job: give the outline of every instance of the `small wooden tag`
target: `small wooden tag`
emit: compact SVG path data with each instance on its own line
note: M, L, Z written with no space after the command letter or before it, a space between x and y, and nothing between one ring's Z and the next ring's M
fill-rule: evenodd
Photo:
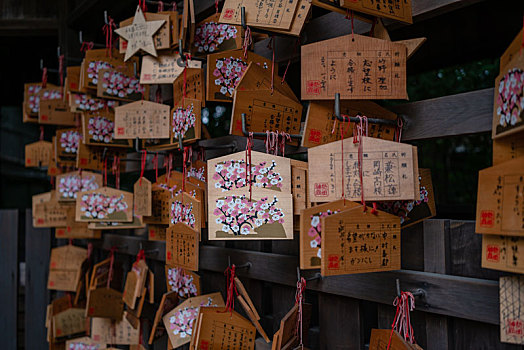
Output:
M183 223L178 223L169 227L166 232L166 265L180 267L192 271L198 271L199 245L200 232L195 230Z
M187 98L201 101L202 107L205 106L205 73L203 69L191 68L186 68L185 74L180 74L176 79L173 84L173 101L180 101L184 98ZM183 95L185 90L185 96Z
M495 166L512 159L524 156L524 138L522 133L516 133L503 138L498 138L493 140L493 165Z
M119 321L114 321L108 318L99 318L97 317L91 318L91 337L94 341L106 344L121 345L130 345L139 343L140 333L140 328L136 329L131 325L126 316L127 312L124 312L124 317Z
M301 343L296 333L298 323L299 311L299 305L294 305L281 321L280 324L278 339L275 348L277 350L294 349ZM310 320L312 309L312 304L303 303L302 308L302 332L305 336L309 327ZM303 337L307 339L307 336Z
M413 346L405 341L397 332L389 329L372 329L369 350L386 350L388 349L393 350L416 350Z
M97 146L122 147L126 148L131 146L131 140L115 139L114 135L115 125L115 121L114 112L110 110L98 110L100 111L82 113L82 123L83 141L84 145Z
M169 221L170 226L180 222L186 224L193 229L199 232L202 227L202 220L206 220L202 217L201 206L201 202L191 195L185 192L179 192L174 194L170 200L169 208L170 212Z
M133 195L134 202L134 215L147 216L152 216L152 184L146 177L142 177L134 183L134 197Z
M87 250L83 248L69 245L51 249L48 282L48 289L75 292L77 287L81 272L81 267L83 262L87 256Z
M170 39L171 33L170 29L171 25L175 25L170 22L170 16L167 14L148 12L143 14L147 20L146 23L150 21L164 21L160 28L153 36L153 42L155 49L160 50L169 49L171 44ZM128 41L123 38L119 39L119 49L120 53L125 54L128 46ZM133 22L134 18L132 17L120 22L120 28L130 26Z
M47 141L38 141L33 143L25 145L25 167L44 167L49 166L53 151L52 143Z
M307 208L311 206L308 196L307 190L308 172L308 163L292 159L291 160L291 182L293 198L293 215L300 215L301 210Z
M104 150L103 148L92 147L86 145L81 142L78 149L75 166L79 168L91 170L103 171L104 167ZM106 157L117 157L121 159L126 158L126 151L112 148L105 153ZM120 171L123 172L125 171L125 166L124 162L121 162Z
M365 0L340 0L340 6L348 9L378 17L389 18L407 23L413 23L412 16L412 9L411 0L398 1L394 4L388 3L390 4L382 3L384 4L370 2Z
M524 315L522 310L524 310L524 278L521 276L508 276L506 277L500 277L499 287L500 293L500 330L501 342L524 345L524 336L523 331Z
M245 0L226 0L223 7L219 22L224 23L239 25L241 24L241 7L245 7L245 20L247 25L252 26L273 29L290 30L299 1L300 0L288 0L286 1L280 0L276 2L269 0L262 0L256 3ZM275 12L275 7L281 10Z
M143 259L139 261L134 263L132 267L131 271L128 272L124 288L123 297L124 302L129 308L134 309L136 304L136 300L141 296L144 288L148 272L148 267Z
M81 71L81 83L82 89L87 89L96 90L98 83L100 69L117 68L129 75L134 74L135 66L139 67L139 58L133 57L125 62L124 61L124 57L116 49L112 49L111 55L107 55L108 51L104 47L104 49L87 50L86 52Z
M169 138L169 106L149 101L141 100L121 106L115 108L115 139L134 139L137 137L142 139L159 138Z
M79 146L82 141L81 131L76 128L71 128L69 129L60 129L56 131L56 151L55 149L56 162L60 165L68 166L72 166L76 163L76 159Z
M163 294L160 304L155 315L148 343L151 345L154 340L158 338L164 334L166 330L163 324L159 324L159 323L164 315L175 308L179 302L178 294L175 292L168 292Z
M95 317L110 318L116 320L122 320L124 303L122 299L122 293L110 288L96 288L88 291L88 295L86 309L86 317Z
M148 233L148 239L152 241L166 241L166 231L168 227L168 225L157 225L149 224L148 227L149 228Z
M55 315L52 320L53 324L53 338L61 338L74 335L81 334L86 332L86 325L85 310L82 308L70 308L66 310Z
M180 135L184 143L184 144L198 140L201 136L201 101L185 98L181 102L175 103L174 107L171 111L171 135L172 139L171 142L178 145Z
M46 195L35 202L34 201L33 221L33 225L35 228L48 227L58 227L67 226L68 212L69 205L58 202L56 191L52 191L48 200Z
M369 208L365 213L361 205L321 219L322 231L321 244L322 248L321 255L321 276L327 276L371 272L396 270L400 269L400 219L396 216L380 211L373 215Z
M182 268L176 267L170 267L166 265L165 270L167 289L169 291L174 291L178 293L179 297L186 298L195 296L200 295L201 291L200 286L200 276L192 271L188 271Z
M140 75L140 84L172 84L183 72L185 66L183 62L180 62L180 55L160 55L156 58L152 56L147 55L142 57L142 63ZM194 68L201 69L201 62L194 60L187 60L188 68Z

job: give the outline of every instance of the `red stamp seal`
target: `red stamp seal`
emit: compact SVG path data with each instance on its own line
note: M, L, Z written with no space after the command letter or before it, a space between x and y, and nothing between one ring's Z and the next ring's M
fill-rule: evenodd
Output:
M309 94L320 95L321 89L321 85L320 81L316 80L310 80L306 82L306 92Z
M523 333L523 324L522 320L518 319L508 319L510 318L506 319L506 334L511 335L522 335Z
M486 259L489 261L495 262L499 262L500 258L500 247L497 245L487 245Z
M316 129L311 129L310 131L308 140L313 143L320 143L322 134L320 130Z
M124 133L125 129L123 127L119 127L117 131L118 135L124 135Z
M329 194L328 188L328 184L326 183L315 183L314 186L314 192L315 196L320 197L327 197Z
M338 270L340 267L339 256L335 255L329 255L328 258L328 269L331 270Z
M482 227L486 227L490 228L494 226L494 212L490 210L482 210L480 216L480 226Z
M224 15L224 19L230 20L231 19L232 19L235 13L235 10L230 8L226 9L225 8Z

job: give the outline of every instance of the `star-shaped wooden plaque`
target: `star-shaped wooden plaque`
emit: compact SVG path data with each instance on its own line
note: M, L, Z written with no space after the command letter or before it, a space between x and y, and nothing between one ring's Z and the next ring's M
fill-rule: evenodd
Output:
M153 36L161 27L164 24L165 20L153 21L146 21L144 14L140 6L138 6L132 24L115 30L118 35L125 39L128 43L125 55L124 61L126 61L140 50L142 50L156 57L157 53L154 45Z

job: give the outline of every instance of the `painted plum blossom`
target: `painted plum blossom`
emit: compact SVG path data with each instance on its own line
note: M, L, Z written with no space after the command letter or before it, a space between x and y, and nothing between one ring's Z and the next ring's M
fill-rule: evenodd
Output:
M75 130L66 130L61 133L60 138L60 144L66 153L77 153L77 152L81 137L79 132Z
M412 201L396 201L382 202L378 203L379 209L395 215L400 217L401 224L403 224L407 219L410 212L417 206L423 203L427 203L429 200L428 196L428 192L425 186L420 186L420 196L418 200Z
M199 53L214 53L223 42L237 37L237 28L234 26L226 24L220 24L212 21L210 22L206 22L197 27L195 31L194 45Z
M246 180L246 162L243 160L232 160L230 161L221 162L215 165L215 173L211 179L216 180L215 187L221 189L223 193L232 189L245 187L250 184ZM283 180L279 173L275 171L276 163L273 159L269 166L266 161L256 164L251 164L251 178L252 185L256 187L270 189L280 191L281 189Z
M180 297L185 298L197 295L197 288L194 283L194 279L193 275L184 273L183 269L174 267L176 268L168 268L168 275L167 277L169 286L171 291L175 291Z
M497 114L500 118L499 122L502 127L513 126L521 119L520 116L524 107L524 71L517 68L513 68L506 73L499 82L497 102L498 107L497 110Z
M196 121L196 116L194 112L194 106L191 102L187 107L179 107L174 109L172 117L172 126L173 136L177 141L180 134L184 138L186 133L190 128L194 128Z
M181 309L177 311L174 315L170 317L170 330L176 335L182 338L191 337L192 333L193 323L197 317L199 312L200 307L217 307L217 304L213 302L212 298L208 298L206 302L202 302L200 306L189 306Z
M170 218L171 224L175 224L179 222L184 223L193 228L195 228L196 221L195 216L193 212L193 205L190 203L183 203L180 201L173 201L171 208L171 213Z
M77 110L84 111L95 111L103 109L108 107L113 109L116 105L116 101L107 100L101 99L91 98L84 94L74 94L73 96L76 107Z
M90 193L88 194L83 194L81 199L80 208L82 214L82 218L87 219L101 219L109 220L124 216L126 217L125 211L128 209L128 204L124 199L124 195L114 196L108 196L101 193Z
M248 66L247 62L239 58L229 57L222 58L218 58L216 61L216 67L213 72L213 76L215 77L214 85L220 86L220 93L229 97L232 97L234 90L235 89Z
M28 88L28 105L32 113L38 113L39 111L39 102L40 100L39 93L42 88L41 85L30 85Z
M187 173L187 178L192 177L199 180L204 182L206 181L204 171L205 170L204 167L197 168L193 167L191 167Z
M310 227L308 231L308 236L312 238L310 242L310 247L313 249L318 248L317 253L317 257L321 259L321 233L322 235L321 220L319 219L338 213L340 210L326 210L328 211L318 213L314 215L311 215L311 220Z
M139 98L145 90L145 87L139 84L139 80L134 77L130 77L120 72L112 70L103 72L102 81L103 93L108 96L122 98L128 98L132 99Z
M216 200L216 205L213 213L216 217L216 223L222 225L221 230L226 233L235 235L236 236L241 235L256 234L255 229L267 224L278 223L283 224L285 215L281 209L277 207L278 199L275 195L271 201L266 197L256 201L251 201L244 195L238 196L232 195Z
M76 199L78 191L79 192L98 189L99 186L96 180L95 176L80 176L76 174L72 175L66 176L60 178L60 182L58 185L58 189L61 197L72 199Z
M97 350L101 349L102 345L100 344L87 344L79 342L73 342L75 343L70 343L68 349L66 350Z
M106 118L99 116L89 118L88 125L88 132L90 136L93 140L98 142L109 143L113 140L114 132L114 122Z
M107 69L111 69L115 68L109 63L105 61L91 61L88 66L87 69L87 77L89 81L89 83L93 85L97 85L98 83L98 74L99 70Z

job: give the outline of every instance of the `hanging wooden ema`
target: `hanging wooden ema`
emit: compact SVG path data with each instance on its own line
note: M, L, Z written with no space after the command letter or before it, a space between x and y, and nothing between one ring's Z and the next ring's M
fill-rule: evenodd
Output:
M172 196L169 206L170 210L169 223L170 226L180 222L186 224L193 229L199 231L202 227L202 220L203 222L201 207L202 203L192 195L185 192L179 191Z
M87 249L82 248L70 245L60 247L51 249L51 254L49 268L48 284L47 289L74 292L76 290L80 275L82 262L87 258Z
M238 292L237 298L252 324L268 344L270 340L261 325L259 321L260 317L255 307L244 286L238 277L234 276L234 283Z
M76 221L83 221L94 222L99 221L104 222L108 221L119 222L133 222L133 194L129 192L119 190L107 187L103 187L99 189L82 192L77 196L76 205Z
M524 236L524 201L523 197L524 189L524 163L521 159L517 158L489 168L480 171L479 174L476 217L476 233L513 236Z
M508 47L503 54L500 59L500 71L502 72L503 70L510 61L514 58L515 54L519 53L522 45L524 33L524 29L521 29L520 31Z
M482 235L482 259L481 264L483 268L485 268L518 273L524 273L524 238L507 236L491 235Z
M23 122L38 122L38 116L40 100L41 97L40 92L42 89L42 83L28 83L24 85L24 90L23 113ZM52 89L57 87L53 84L47 83L46 86L47 89ZM60 94L54 94L49 97L58 98ZM59 88L56 92L60 92Z
M38 119L38 124L45 124L65 126L74 126L79 115L70 111L68 103L64 98L62 88L47 88L41 90L39 94L40 98L39 106Z
M203 108L205 105L205 71L201 68L186 68L184 73L179 75L173 83L173 101L180 101L184 98L187 98L201 101Z
M55 153L56 157L56 161L59 165L68 166L73 166L76 162L76 158L79 145L81 142L81 132L76 128L69 129L60 129L56 131L56 148Z
M190 349L224 349L255 350L255 341L256 331L254 326L249 321L233 310L229 311L223 307L200 307L198 315L193 326L193 334L191 338L191 342Z
M140 251L137 259L140 259L134 263L131 269L127 274L123 295L123 299L125 303L129 308L134 309L136 304L136 300L141 296L145 285L148 272L148 267L145 261L145 258L140 258Z
M118 67L119 70L129 76L134 75L135 67L139 66L139 58L132 58L124 62L123 56L115 49L110 50L108 49L87 50L86 52L81 72L81 85L83 90L96 90L100 76L99 75L99 70L104 69L114 69Z
M201 101L187 98L183 98L180 102L177 102L171 112L171 136L172 138L171 143L178 145L179 137L182 137L183 143L191 143L201 138Z
M372 350L417 350L417 348L405 341L398 333L398 332L386 329L372 329L369 349Z
M66 69L66 77L65 86L68 92L80 92L79 87L80 89L79 79L80 81L80 76L81 66L68 66Z
M183 73L186 63L188 68L192 68L201 69L201 61L187 59L185 63L182 62L179 55L160 55L156 58L151 56L144 56L142 59L142 64L140 74L140 84L171 84Z
M143 86L139 83L139 79L134 76L129 76L117 69L99 69L99 77L97 87L97 97L128 101L136 101L141 99L145 96L149 96L149 86Z
M302 147L312 147L321 145L341 139L340 132L340 121L337 120L334 114L334 101L310 101L307 111L302 142ZM397 115L371 101L357 101L349 100L347 101L340 101L340 106L341 114L348 116L354 117L358 115L389 120L397 120ZM368 136L393 141L395 137L396 126L371 123L369 125ZM344 129L344 138L352 136L354 123Z
M220 14L216 13L196 25L195 36L191 48L191 53L196 56L211 54L222 51L241 48L242 44L241 27L229 24L219 23Z
M184 269L179 267L170 267L166 265L165 270L166 282L167 290L176 292L180 298L187 298L199 295L201 294L200 283L200 276L193 272Z
M360 207L360 205L354 202L347 200L337 200L332 202L318 205L313 207L302 210L300 214L300 269L313 269L321 267L321 243L322 231L321 218L329 216L351 208Z
M99 317L108 318L116 320L121 320L123 315L124 302L122 298L122 293L110 288L104 287L89 290L88 293L86 309L86 317Z
M52 318L53 326L53 338L61 338L81 334L86 332L86 325L85 310L82 308L70 308L66 310L57 314Z
M161 13L142 12L142 15L146 24L150 22L162 22L160 28L154 31L153 40L153 45L156 50L160 50L169 49L171 46L171 20L169 14ZM148 40L150 35L143 32L146 28L137 25L133 30L129 29L131 36L139 36L138 40ZM134 24L136 20L135 18L138 14L138 8L134 18L129 18L120 22L120 28L128 27ZM123 38L119 41L119 51L121 54L125 54L128 46L128 41ZM148 21L145 21L146 17Z
M311 206L307 193L307 183L308 163L292 159L290 159L291 163L291 180L293 200L293 215L300 215L301 210L307 208Z
M108 318L101 318L95 317L91 318L91 339L99 343L117 345L130 345L139 343L140 335L140 327L135 329L127 319L126 315L128 311L124 311L124 317L119 321L112 320Z
M500 293L500 328L501 342L524 345L524 310L524 296L524 278L521 276L508 276L506 277L500 277L499 287Z
M142 100L134 102L115 108L115 128L116 130L115 139L134 139L138 137L142 139L159 138L169 138L169 106L149 101Z
M147 216L152 216L152 185L150 181L143 177L141 177L134 185L134 215Z
M62 227L56 227L55 232L55 237L58 238L84 239L95 238L100 238L101 234L100 230L90 230L88 227L88 223L84 222L77 222L75 219L75 215L76 209L74 205L67 205L67 214L66 225Z
M379 209L389 213L400 217L402 229L408 227L427 219L434 217L436 214L436 207L433 188L431 178L431 173L430 169L419 169L420 196L415 201L386 201L377 203Z
M245 7L245 20L247 25L269 29L278 29L289 30L293 21L294 16L298 6L299 0L261 0L257 2L253 2L245 0L225 0L219 22L222 23L241 25L241 7Z
M498 138L493 140L493 164L494 166L512 159L524 156L524 136L520 133L515 133L502 138Z
M164 334L166 330L163 324L159 323L164 315L175 308L179 302L178 294L174 292L168 292L163 294L161 301L156 313L151 330L149 339L148 343L151 345L153 342Z
M154 183L151 188L152 204L152 215L144 217L144 221L148 224L163 225L168 225L170 222L169 218L170 212L170 200L172 195L171 193L176 189L172 189L164 184Z
M95 342L89 337L85 336L87 337L82 337L69 340L68 339L65 343L65 349L70 350L88 349L91 350L102 350L106 349L106 345Z
M379 17L388 18L407 23L413 23L412 16L412 11L411 0L398 0L391 2L381 2L365 0L340 0L340 6L352 10Z
M191 179L195 179L199 182L195 183L195 184L199 185L207 183L206 179L207 173L207 162L201 160L197 160L193 162L192 162L190 167L187 172L187 177L189 181L193 183Z
M207 61L207 100L219 102L232 101L234 91L240 81L248 66L252 62L260 66L266 70L270 70L271 64L271 60L251 52L247 51L247 58L244 58L244 50L232 50L228 51L210 54L209 53Z
M34 202L33 219L33 225L35 228L58 227L66 226L68 218L68 205L58 202L58 195L55 191L51 191L49 199L47 201L47 196L36 202Z
M146 286L142 289L140 294L137 296L137 300L134 308L128 307L126 316L127 318L134 328L139 328L140 324L140 319L148 292L149 290L150 299L154 293L154 281L154 274L149 270L145 278L146 282Z
M89 289L93 289L107 287L108 284L109 272L111 269L111 258L107 258L93 266L89 283ZM111 280L109 282L109 287L113 289L121 289L122 282L123 276L123 272L121 268L114 262L111 276Z
M168 313L163 316L163 322L168 334L170 343L173 349L175 349L191 341L192 335L193 324L198 315L200 307L225 307L224 301L220 293L214 293L197 297L189 298Z
M25 167L45 167L49 165L52 152L53 152L52 143L47 141L39 141L32 143L25 145Z
M95 98L89 95L81 93L69 93L69 107L72 112L90 112L114 110L114 107L119 105L118 101ZM102 68L99 69L102 70Z
M195 230L183 223L178 223L169 227L166 232L166 265L171 266L180 267L192 271L198 271L199 245L200 232Z
M86 169L90 170L103 171L104 167L104 155L111 157L117 157L120 159L126 158L126 151L112 148L105 153L103 148L99 147L92 147L80 142L78 146L77 156L75 166L78 168ZM125 163L121 161L120 166L120 171L123 172L125 171Z
M154 41L153 40L153 35L166 23L165 19L160 20L146 21L144 14L140 6L137 6L136 12L132 24L115 30L117 34L127 41L127 43L124 61L128 61L129 58L137 53L141 50L156 57L157 55ZM167 32L167 41L169 44L169 28L166 28ZM170 19L168 15L166 19Z
M58 175L56 180L57 184L58 201L75 201L77 197L77 193L85 191L94 190L102 187L103 183L101 174L85 171L78 171L80 170Z
M148 239L151 241L166 241L166 231L169 226L167 225L157 225L149 224L148 227L149 228L148 233Z
M321 219L322 230L321 243L321 275L325 276L384 271L396 270L400 269L400 219L393 215L380 211L372 213L370 208L365 212L362 206L350 209L322 218Z
M501 69L501 72L495 81L493 114L492 135L493 139L503 136L506 136L524 130L524 118L523 114L524 104L524 56L517 53L505 67Z
M308 149L309 169L309 192L312 202L325 202L340 199L344 193L346 199L358 201L362 199L361 189L360 170L362 170L362 178L364 190L363 196L365 200L379 201L384 200L413 200L420 197L420 190L418 181L418 161L416 147L406 144L362 136L362 161L359 163L359 143L353 143L353 139L347 139ZM342 155L345 161L342 165Z
M291 26L289 30L277 29L271 29L272 32L286 35L291 36L299 37L304 27L305 23L309 19L311 11L311 2L308 0L299 0L297 9L293 18Z
M301 46L301 99L319 100L334 99L335 93L340 93L341 99L407 99L406 80L406 60L407 50L405 45L371 37L352 34L307 45Z
M126 148L131 146L131 140L116 140L114 137L114 128L115 122L114 111L108 110L99 110L92 112L86 112L82 113L82 119L83 143L86 145L97 146L124 147Z
M302 315L299 314L299 304L294 305L288 313L284 316L280 322L280 326L276 342L274 337L273 344L274 344L272 349L279 350L289 350L296 349L300 344L300 334L296 334L299 329L299 317L301 317L302 327L302 334L304 334L304 338L307 338L307 333L309 329L309 326L312 309L312 304L303 303L302 308Z

